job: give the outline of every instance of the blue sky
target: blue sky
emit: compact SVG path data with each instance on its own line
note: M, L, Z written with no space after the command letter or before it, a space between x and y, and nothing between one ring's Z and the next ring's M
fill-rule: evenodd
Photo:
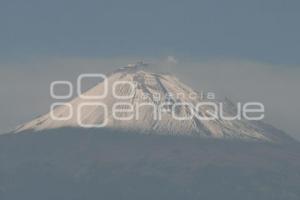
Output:
M278 64L296 65L300 63L300 28L299 24L300 14L300 1L296 0L205 0L186 1L178 0L123 0L119 1L111 0L53 0L49 1L39 0L2 0L0 4L0 57L3 62L31 59L40 56L74 56L87 57L140 56L153 56L167 54L175 54L200 58L223 57L256 60Z

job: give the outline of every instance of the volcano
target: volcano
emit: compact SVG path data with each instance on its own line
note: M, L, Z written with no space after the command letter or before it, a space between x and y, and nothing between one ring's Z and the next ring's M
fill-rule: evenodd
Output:
M207 105L195 111L186 105L207 102L223 105L224 116L235 116L238 110L236 104L227 99L221 100L209 98L184 84L172 75L150 72L148 64L139 63L119 68L97 84L71 101L63 100L63 104L46 114L20 126L11 134L0 135L0 199L7 200L32 199L64 199L68 200L91 199L117 200L122 199L138 200L167 199L177 200L186 199L195 200L202 199L223 200L242 199L249 200L282 199L293 200L300 199L300 153L299 143L292 139L285 133L263 122L243 119L226 120L218 118L211 120L204 120L198 117L211 115L212 107ZM162 107L161 118L155 118L153 107ZM184 102L174 110L177 117L189 116L184 120L179 120L173 117L173 106ZM84 80L79 78L79 82Z
M18 133L26 131L40 131L61 128L94 128L104 124L106 128L138 132L142 134L175 135L195 136L205 138L235 139L248 140L254 140L276 142L288 141L292 139L283 132L261 121L255 121L237 118L229 119L216 118L211 120L203 119L203 116L210 116L212 112L212 106L206 105L202 106L197 109L188 107L188 105L195 105L205 102L215 103L217 105L222 105L222 116L236 116L237 110L237 106L227 98L221 100L205 98L202 93L193 89L180 81L174 76L170 74L151 72L148 63L138 62L118 69L109 75L106 79L99 82L98 84L67 103L69 106L63 106L56 107L50 112L18 127L14 132ZM176 104L176 108L173 114L171 108ZM53 119L54 116L66 120L61 120ZM157 108L160 108L161 113L157 113ZM173 118L175 113L178 118Z

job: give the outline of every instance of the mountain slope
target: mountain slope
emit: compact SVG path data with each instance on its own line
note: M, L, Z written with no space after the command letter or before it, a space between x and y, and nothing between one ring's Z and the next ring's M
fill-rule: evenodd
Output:
M218 200L231 200L236 199L251 200L255 199L260 200L298 200L300 196L300 153L299 144L291 145L281 145L272 143L208 139L204 140L191 137L176 136L144 135L137 133L116 132L109 129L74 129L67 128L47 130L35 133L9 134L0 136L0 200L36 199L59 199L70 200L93 199L118 200L122 199L139 200L167 199L178 200L186 199L193 200L203 199Z
M226 99L222 102L205 98L199 93L181 82L175 77L171 75L148 72L146 64L140 63L118 69L107 78L107 96L102 99L85 99L80 96L69 102L74 111L73 116L68 120L54 120L49 113L21 126L15 131L16 133L28 130L33 130L38 131L66 127L82 127L79 121L83 124L90 126L98 125L106 121L107 123L105 127L120 130L137 131L141 133L150 133L173 135L188 135L213 138L231 138L252 140L275 141L289 140L288 136L272 127L256 121L248 121L244 119L228 120L219 119L209 120L202 120L190 113L193 112L200 116L210 116L209 112L213 109L211 106L203 106L196 110L192 110L186 105L176 106L176 116L181 117L185 117L192 116L187 120L179 120L174 118L170 109L175 104L185 103L195 105L202 102L223 103L223 108L224 116L234 116L237 110L236 105ZM103 94L105 90L105 82L103 81L83 94L86 96L95 96ZM64 106L54 108L53 115L61 117L65 117L69 115L69 108ZM115 89L115 93L119 96L131 96L127 99L119 99L114 95L112 85L118 81L129 82L133 85L125 84L119 84ZM132 113L128 112L118 113L119 117L126 120L115 119L116 112L112 112L114 108L121 110L131 110L130 106L125 104L133 104ZM95 105L85 106L79 114L78 107L87 103L97 104L101 103L107 106L107 112L99 105ZM159 113L155 112L154 106L163 110ZM113 107L119 103L123 103L117 107Z

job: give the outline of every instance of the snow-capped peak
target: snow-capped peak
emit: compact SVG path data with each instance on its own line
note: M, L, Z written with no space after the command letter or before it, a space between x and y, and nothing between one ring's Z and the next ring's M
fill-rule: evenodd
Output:
M108 79L100 83L83 94L85 97L98 96L101 94L107 93L104 98L88 99L80 96L68 102L68 106L64 106L56 107L53 111L19 127L15 132L22 132L28 130L42 131L40 130L68 127L99 127L99 124L105 124L105 127L123 130L133 131L137 131L141 133L151 133L169 135L185 135L216 138L232 138L271 141L277 141L285 137L281 132L268 126L261 122L253 121L249 121L244 119L228 120L221 119L207 120L201 120L196 116L206 116L208 111L211 109L208 105L196 110L188 108L188 105L195 105L206 100L203 96L171 75L155 73L149 72L148 68L149 64L142 61L135 64L131 64L120 68L106 78ZM230 116L236 110L235 106L228 100L224 100L223 105L224 116ZM175 104L178 104L174 112L178 118L175 119L169 109ZM156 108L160 108L162 112L158 116ZM214 99L210 99L211 102L219 103L221 102ZM64 120L59 120L53 119L53 115ZM186 117L185 120L177 120L184 117ZM116 86L116 82L123 83ZM192 117L191 112L195 113Z

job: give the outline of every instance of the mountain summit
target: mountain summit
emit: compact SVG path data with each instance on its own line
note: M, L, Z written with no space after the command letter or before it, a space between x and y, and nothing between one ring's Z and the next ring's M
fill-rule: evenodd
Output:
M83 93L76 98L70 101L67 106L63 105L55 108L49 113L24 124L16 129L15 133L31 130L38 131L50 129L70 127L87 128L95 128L105 124L105 128L110 128L118 130L135 131L146 134L177 135L184 135L214 138L222 138L267 141L278 142L290 139L286 134L260 121L251 121L244 119L234 119L230 120L219 118L208 120L203 118L212 116L213 108L209 103L204 104L205 101L215 105L221 105L222 116L234 116L238 109L236 105L227 99L220 101L206 96L201 93L194 90L180 81L172 75L149 72L148 64L143 62L138 62L137 64L129 65L118 69L94 87ZM197 109L188 106L202 104Z

